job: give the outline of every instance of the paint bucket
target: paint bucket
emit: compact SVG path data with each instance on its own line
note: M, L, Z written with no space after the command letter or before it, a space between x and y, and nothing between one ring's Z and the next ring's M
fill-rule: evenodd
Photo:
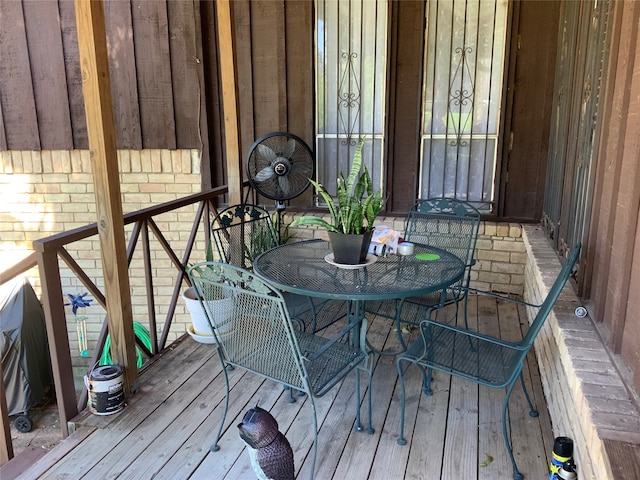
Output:
M89 393L89 411L94 414L99 415L110 415L121 411L124 406L123 375L122 367L115 365L105 365L94 368L85 379Z

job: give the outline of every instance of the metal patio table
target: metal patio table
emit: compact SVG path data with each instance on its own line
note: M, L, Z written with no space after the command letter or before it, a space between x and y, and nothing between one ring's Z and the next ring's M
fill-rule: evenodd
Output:
M464 275L465 267L463 261L454 255L439 248L416 244L414 254L405 256L392 254L373 258L369 254L367 264L363 266L337 266L330 262L332 253L329 242L317 239L284 244L271 249L258 256L254 262L254 272L281 290L306 296L346 300L348 304L349 321L355 321L364 315L364 302L373 300L400 299L442 291L444 296L448 286L457 282Z

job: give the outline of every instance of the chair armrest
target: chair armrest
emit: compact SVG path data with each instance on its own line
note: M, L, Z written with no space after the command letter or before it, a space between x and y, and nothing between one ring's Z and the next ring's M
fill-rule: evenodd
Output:
M426 346L431 336L427 337L425 331L427 329L432 326L438 329L448 330L460 335L478 339L482 341L515 350L523 351L530 347L512 342L503 340L476 332L447 324L440 323L436 321L427 319L421 321L421 333Z

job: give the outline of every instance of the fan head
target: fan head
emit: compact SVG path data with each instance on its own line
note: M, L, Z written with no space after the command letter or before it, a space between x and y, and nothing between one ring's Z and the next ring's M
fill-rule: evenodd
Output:
M314 160L311 150L305 142L293 134L282 132L273 132L265 135L256 140L249 150L247 165L247 172L249 181L254 189L262 196L279 202L291 199L303 193L310 184L310 179L314 174Z

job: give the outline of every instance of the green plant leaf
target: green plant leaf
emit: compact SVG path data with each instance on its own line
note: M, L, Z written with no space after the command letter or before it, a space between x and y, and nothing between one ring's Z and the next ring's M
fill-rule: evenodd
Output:
M319 226L325 228L330 231L339 232L335 227L324 220L318 217L314 216L303 216L295 219L290 225L290 227L294 227L302 225L312 225Z
M362 153L366 137L362 137L356 147L349 174L346 178L341 171L336 179L336 193L335 198L331 196L324 186L314 180L310 179L318 194L326 204L331 216L331 223L313 216L303 216L291 223L291 227L302 225L314 225L322 227L330 231L341 232L347 234L360 234L372 228L374 220L384 207L385 202L380 191L373 194L374 189L372 180L367 168L363 163Z
M364 144L366 137L363 137L357 146L354 154L353 161L349 175L346 182L346 189L348 194L351 194L353 190L353 185L355 184L362 165L362 152Z

